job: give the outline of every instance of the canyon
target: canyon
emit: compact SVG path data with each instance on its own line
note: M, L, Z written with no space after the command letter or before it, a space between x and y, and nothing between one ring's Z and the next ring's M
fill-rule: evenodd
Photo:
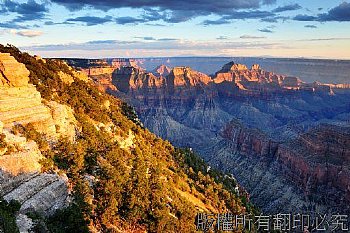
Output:
M306 83L297 77L278 74L263 69L254 63L251 68L230 61L213 75L207 75L184 66L170 68L162 65L149 72L134 66L127 66L116 68L113 73L101 79L97 76L90 76L100 88L126 101L134 107L144 125L154 133L178 146L192 148L214 167L230 173L246 188L253 202L265 212L269 213L286 212L314 212L323 213L348 211L350 190L349 156L350 98L349 84L330 84L318 82Z

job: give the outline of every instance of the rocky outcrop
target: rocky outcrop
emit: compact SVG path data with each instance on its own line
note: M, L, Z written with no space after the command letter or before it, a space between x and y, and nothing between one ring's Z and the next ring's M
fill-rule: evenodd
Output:
M17 215L17 224L22 232L28 232L32 226L31 221L27 218L26 214L31 213L39 213L45 215L51 215L58 209L60 209L68 205L70 201L70 197L67 178L56 174L41 173L41 166L40 162L43 158L37 144L33 141L27 141L27 139L18 135L13 135L9 130L4 130L5 138L8 147L13 149L0 157L0 194L6 201L17 200L22 205Z
M4 195L4 199L8 201L12 200L16 200L20 202L21 206L19 213L24 214L36 212L45 215L50 215L54 213L59 209L65 207L69 202L68 193L68 179L65 177L61 177L56 174L51 174L44 173L40 174L36 174L30 177L26 177L30 179L22 180L21 183L17 187Z
M81 73L82 72L87 75L90 76L96 76L100 75L107 74L111 75L114 71L116 69L113 67L91 67L93 68L81 69Z
M253 66L252 64L251 70L260 70L261 69L259 64L254 64Z
M137 60L133 59L125 58L117 58L113 59L111 63L112 67L116 68L114 69L119 69L123 67L130 67L130 66L132 67L139 68L137 64Z
M302 82L299 78L295 77L287 77L270 72L262 70L258 64L253 65L251 69L249 69L245 66L240 64L235 64L233 61L224 65L221 70L216 73L214 78L214 82L218 84L225 81L229 82L233 82L241 90L259 90L264 89L264 91L274 90L279 89L285 88L289 89L292 87L299 87Z
M0 120L4 123L5 127L10 127L16 124L26 124L32 122L37 122L41 124L45 127L47 133L51 135L55 133L54 125L51 117L50 110L45 105L41 103L42 99L40 94L33 85L27 83L27 86L16 87L0 87Z
M159 70L160 73L153 74L134 67L125 67L116 70L113 74L112 81L118 90L125 93L129 92L129 90L136 91L147 91L150 89L171 89L183 87L194 87L204 85L208 85L212 81L210 77L206 75L199 72L193 70L188 67L174 67L166 77L160 74L166 74L167 68L163 67L163 70Z
M72 71L74 75L75 78L76 76L76 78L85 82L88 82L92 80L84 73L80 71L74 71L76 70Z
M230 62L224 65L220 71L217 72L222 73L227 73L233 71L244 71L249 69L244 65L240 64L237 64L232 61L233 62Z
M0 87L0 119L4 124L5 127L10 128L16 124L20 124L35 123L39 131L44 132L49 135L54 135L56 132L54 124L49 109L40 101L42 101L40 93L36 90L35 86L28 84L29 78L29 72L23 64L19 63L12 57L7 54L0 54L0 63L2 66L2 79L8 81L1 86Z
M37 131L44 133L51 137L56 137L60 135L72 137L72 130L67 129L74 127L75 119L71 109L68 111L68 107L55 103L51 102L45 105L41 96L34 85L28 83L29 79L29 72L24 65L18 62L12 57L6 54L4 55L0 52L0 64L2 64L4 72L2 72L3 78L8 81L0 87L0 119L3 123L5 128L10 128L17 124L25 125L29 123L32 123ZM62 130L57 131L57 126L61 126ZM1 59L5 56L4 60Z
M197 71L195 71L188 67L174 67L171 71L169 75L167 77L167 82L169 86L174 87L193 87L198 86L207 85L212 81L210 77L204 74Z
M65 83L70 84L74 82L74 80L73 76L70 75L61 71L59 71L58 74L59 78Z
M5 140L8 144L8 148L12 147L14 151L5 154L0 157L0 169L4 172L13 176L16 176L22 173L32 173L39 172L41 167L39 162L42 157L37 145L35 142L31 141L28 142L25 137L18 136L13 134L7 130L5 130L2 132L5 136ZM3 186L1 190L6 190ZM3 183L0 185L4 185Z
M7 54L0 53L0 76L1 80L0 87L0 133L5 135L6 149L0 157L0 196L3 196L5 200L16 200L20 202L21 206L20 210L17 216L17 224L22 232L28 232L32 224L31 220L25 214L36 212L45 215L52 215L56 210L67 206L69 202L69 195L68 182L66 177L53 174L41 173L41 166L40 162L43 158L37 144L33 141L28 141L25 137L13 133L11 129L13 126L19 124L24 125L31 123L38 132L45 133L50 139L54 140L59 136L63 136L73 140L77 129L77 124L72 109L53 101L48 102L43 100L34 85L29 84L29 72L23 64L17 62L14 58ZM68 84L72 81L67 79Z
M157 77L151 73L145 73L144 71L134 67L123 67L123 68L115 70L112 77L112 82L116 87L119 91L126 93L130 91L141 90L145 90L155 88L162 88L166 85L163 76Z
M29 80L29 76L30 72L26 69L25 65L17 62L14 58L7 53L0 53L0 86L13 86L18 87L27 86Z
M156 67L153 72L154 75L157 76L166 76L170 74L171 69L165 65L161 65L157 67Z
M65 105L60 104L54 101L46 102L46 106L48 106L50 110L57 134L63 137L67 137L70 141L73 141L76 135L76 134L79 130L77 120L75 119L74 112L71 108Z

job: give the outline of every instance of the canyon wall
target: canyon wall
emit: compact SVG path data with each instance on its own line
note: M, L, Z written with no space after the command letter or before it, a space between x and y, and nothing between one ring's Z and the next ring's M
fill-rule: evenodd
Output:
M316 213L329 213L336 212L345 213L349 211L350 180L349 161L349 151L350 127L342 127L331 125L321 125L301 135L292 141L285 143L273 140L260 131L246 127L237 121L231 121L221 133L222 140L207 148L206 152L211 163L217 167L226 167L250 192L252 200L264 206L264 210L271 213L277 211L298 213L305 211Z
M350 106L349 102L350 92L347 88L340 89L334 86L317 82L305 83L297 77L286 76L263 70L259 65L253 65L250 69L245 66L231 62L225 65L211 77L186 67L175 67L166 75L160 74L168 69L163 66L150 73L134 68L122 68L114 72L111 80L114 90L107 87L106 91L120 97L135 107L144 125L158 135L181 147L191 147L213 166L233 173L239 183L246 187L253 201L266 212L315 211L323 212L332 211L341 211L342 203L348 200L347 184L350 179L346 168L347 152L346 148L342 158L333 158L338 164L317 157L310 159L312 154L323 154L323 150L305 146L311 140L315 146L328 142L329 138L315 136L317 127L321 125L328 125L328 128L317 132L325 132L332 135L334 127L340 127L339 132L345 131L350 121ZM342 153L339 145L330 143L329 149L333 154ZM340 183L333 181L328 177L336 177Z

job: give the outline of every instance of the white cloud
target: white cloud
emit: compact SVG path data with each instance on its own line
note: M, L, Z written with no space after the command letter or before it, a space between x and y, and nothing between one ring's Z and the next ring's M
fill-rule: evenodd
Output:
M240 39L264 39L267 37L261 36L257 36L247 35L244 35L240 36Z
M41 36L43 33L42 31L32 30L10 30L11 35L12 34L21 36L26 37L31 37L29 38Z

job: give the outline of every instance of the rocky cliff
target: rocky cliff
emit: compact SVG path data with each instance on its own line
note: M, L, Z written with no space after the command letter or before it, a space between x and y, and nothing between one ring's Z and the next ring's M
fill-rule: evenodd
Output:
M138 64L137 66L138 61L134 59L122 58L114 58L116 59L112 59L111 64L111 66L115 68L116 69L124 67L126 67L130 66L138 68Z
M170 73L171 69L168 67L164 65L161 65L157 67L153 70L153 74L157 76L166 76Z
M13 134L10 130L5 128L0 133L5 135L5 141L7 145L5 148L5 153L0 156L0 196L7 201L15 200L19 202L21 206L19 211L16 216L16 221L19 228L20 232L27 232L34 226L33 221L25 214L34 213L38 213L45 216L54 214L57 210L68 206L70 199L70 192L67 177L53 173L42 173L40 161L44 159L36 143L21 136Z
M46 101L42 99L40 94L34 85L28 83L30 73L23 64L16 61L13 57L8 54L0 53L0 69L1 73L0 100L0 134L4 136L6 146L2 148L2 152L0 156L0 194L6 201L17 200L22 205L17 215L17 222L21 232L27 232L33 224L32 220L27 217L26 214L36 212L45 215L52 215L56 210L67 206L69 202L69 195L68 182L66 177L55 174L41 173L41 166L40 161L44 158L39 149L37 143L13 132L13 127L19 125L26 125L29 123L38 131L45 134L48 140L54 140L60 136L68 137L72 141L75 137L77 126L76 121L71 108L53 101Z
M17 62L13 57L8 54L0 53L1 79L4 80L0 88L0 119L4 124L4 128L10 128L15 125L19 124L23 125L31 123L35 126L35 129L50 136L57 137L62 133L66 136L70 136L75 133L75 119L68 106L61 105L57 103L44 101L34 85L28 83L29 81L29 72L23 64ZM56 129L63 125L68 125L58 133Z
M349 127L342 127L331 125L321 125L288 142L278 142L270 138L262 132L255 129L247 128L236 120L227 125L221 134L223 139L206 151L212 164L229 169L242 183L250 192L252 199L263 206L264 210L270 212L278 211L297 212L307 211L327 213L328 212L348 212L350 188L349 190L350 172L348 168L349 160L349 147L347 142L350 138Z
M170 70L166 67L162 67L158 68L156 72L150 73L138 68L132 67L123 67L114 71L112 78L112 82L116 87L119 91L126 93L130 91L134 92L141 91L146 91L150 89L175 90L173 89L184 87L195 87L203 85L208 85L212 81L210 77L202 73L195 71L188 67L175 67Z
M0 61L1 59L0 68L0 78L2 86L15 86L19 87L27 85L29 80L29 71L25 68L24 64L21 64L16 61L10 54L4 53L0 53Z

